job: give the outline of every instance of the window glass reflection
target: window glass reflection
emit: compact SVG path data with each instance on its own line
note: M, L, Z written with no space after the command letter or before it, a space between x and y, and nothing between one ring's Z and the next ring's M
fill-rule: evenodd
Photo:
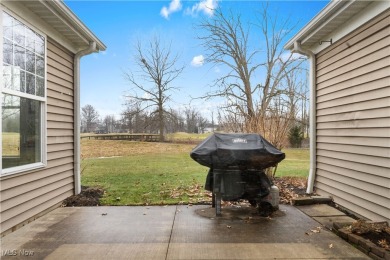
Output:
M45 75L45 38L32 30L16 19L4 12L3 13L3 62L4 66L3 73L4 78L3 87L6 88L26 93L43 97L45 92L42 88ZM42 77L39 81L36 78L37 76Z
M3 169L29 164L41 161L41 146L40 133L41 115L40 102L33 100L5 94L2 101L2 161Z
M13 20L13 41L17 44L21 46L25 46L25 26L22 24L17 20Z
M5 64L3 64L3 87L6 88L11 88L12 84L12 66Z
M26 73L26 93L29 94L35 95L35 76L29 73Z
M18 91L20 91L21 87L21 75L25 73L19 69L21 68L13 66L15 67L12 68L12 87L11 85L10 89Z
M43 56L45 52L44 51L44 46L45 42L44 37L41 36L37 34L35 34L35 52L39 55Z
M13 36L13 18L6 13L3 13L3 34L4 38L11 40L13 39L12 34Z
M33 52L27 50L26 55L26 69L28 72L35 73L35 56Z
M3 11L2 14L2 36L3 43L2 48L3 52L2 67L2 71L3 77L0 83L2 88L1 98L2 126L2 169L8 169L12 172L10 168L42 162L42 141L41 137L42 125L42 117L41 110L45 103L40 97L45 97L45 38L27 26L17 19Z
M45 96L44 85L44 78L38 77L37 75L36 80L36 95L43 97Z
M3 140L2 149L3 156L20 156L20 98L13 96L6 95L3 97L2 110L2 132L3 132L2 136Z
M21 71L20 74L20 91L24 93L26 92L26 73L25 71Z
M40 57L41 56L36 56L36 74L42 77L44 76L45 65L44 62L44 58Z
M27 49L33 51L34 53L35 49L35 34L31 29L27 28L26 29L26 43L25 45Z
M21 68L21 69L25 69L25 49L16 45L14 47L15 52L14 55L14 64L12 64Z
M10 40L6 39L4 39L3 42L3 62L8 64L12 64L13 56L12 42Z

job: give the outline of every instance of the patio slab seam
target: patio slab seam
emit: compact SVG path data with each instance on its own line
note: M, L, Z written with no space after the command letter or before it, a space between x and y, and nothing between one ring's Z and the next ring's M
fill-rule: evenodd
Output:
M170 234L167 247L165 258L165 260L168 259L168 256L171 243L174 227L176 218L178 211L178 207L176 204L175 208L175 212L173 218Z

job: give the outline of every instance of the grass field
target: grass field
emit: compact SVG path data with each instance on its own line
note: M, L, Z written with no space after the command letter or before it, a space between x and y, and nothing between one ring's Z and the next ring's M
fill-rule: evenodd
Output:
M194 203L210 199L208 194L203 189L204 183L208 168L201 166L190 158L189 153L195 145L189 144L132 142L123 141L81 140L83 161L82 166L82 185L102 187L106 192L101 201L103 205L130 205ZM285 160L279 164L276 176L307 176L309 163L309 150L287 149Z
M2 135L2 152L3 156L18 156L19 154L20 139L20 135L19 133L9 132L3 132Z

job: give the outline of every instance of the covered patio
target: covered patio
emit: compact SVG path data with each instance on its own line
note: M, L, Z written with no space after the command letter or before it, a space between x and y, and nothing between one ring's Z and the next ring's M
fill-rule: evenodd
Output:
M366 255L331 232L312 218L293 206L281 205L279 211L269 218L260 217L249 207L224 207L221 217L216 218L214 209L207 205L190 206L181 205L177 206L101 207L88 207L58 208L29 224L2 238L2 259L165 259L369 259ZM335 219L334 214L339 214L338 219L346 218L342 213L326 205L325 215L332 215L328 219Z

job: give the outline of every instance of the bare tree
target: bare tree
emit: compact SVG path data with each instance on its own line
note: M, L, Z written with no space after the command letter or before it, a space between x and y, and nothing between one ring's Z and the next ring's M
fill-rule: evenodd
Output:
M166 127L167 133L181 132L185 131L185 119L180 111L177 111L171 108L169 112L168 116L166 119Z
M104 128L106 133L110 133L115 132L115 128L116 124L115 116L113 115L108 115L104 117L103 122Z
M185 116L186 120L186 132L189 133L197 133L198 131L197 127L198 127L197 123L199 114L195 109L190 107L186 107L184 111Z
M277 147L282 148L285 144L287 135L292 126L296 124L296 119L299 107L298 103L301 99L303 89L305 88L305 83L304 85L298 73L290 72L281 80L279 88L283 94L278 96L271 101L263 117L259 117L262 121L262 123L257 124L263 133L267 133L267 136L272 143Z
M198 133L204 133L205 129L207 126L209 122L206 118L199 114L197 120L198 129Z
M290 75L299 69L303 60L297 59L291 54L286 54L282 46L292 29L288 20L284 20L277 16L271 17L267 11L268 6L264 5L262 11L255 24L244 26L240 16L231 12L224 14L219 8L212 19L206 19L198 26L207 33L198 37L207 52L206 61L216 65L221 65L231 70L215 82L216 89L206 94L203 98L224 97L227 103L223 108L225 112L223 116L224 127L232 131L256 132L260 133L281 149L283 135L286 129L276 128L268 131L270 125L275 126L282 122L282 117L289 122L290 115L286 119L285 109L296 109L284 107L289 103L292 107L294 102L283 102L295 92L296 85L287 82ZM250 32L253 26L259 28L265 44L264 49L250 47L254 45L250 37ZM275 131L281 130L280 134L275 135ZM254 74L264 75L260 78ZM295 111L291 110L291 114L295 115Z
M202 45L208 53L206 61L218 65L224 65L231 70L228 74L216 80L215 85L219 88L211 92L207 93L206 98L219 97L224 97L229 101L230 105L238 109L245 117L252 118L255 116L254 98L253 97L254 90L252 86L251 77L259 65L252 65L252 61L257 52L256 50L252 51L248 50L248 42L249 32L244 29L242 24L240 15L236 15L231 12L227 17L222 13L221 9L217 9L213 18L204 20L199 26L201 30L206 32L206 34L198 37L202 42Z
M131 102L131 100L127 100L124 111L122 113L122 131L123 131L131 133L150 133L154 132L151 129L150 122L153 121L149 118L150 114L146 112L148 111L143 111L139 102Z
M91 105L88 104L83 107L81 112L82 114L82 126L85 130L87 132L92 132L94 127L98 124L99 120L99 114L95 108Z
M184 112L186 124L186 132L189 133L199 133L203 132L206 127L208 123L208 120L202 116L201 112L196 109L196 108L189 106L185 108Z
M171 93L175 88L171 84L182 72L185 67L177 67L178 56L172 54L170 45L167 47L162 46L159 38L155 37L146 45L138 41L136 48L137 54L136 52L135 58L136 64L140 70L137 79L132 72L125 73L125 77L129 81L133 88L133 93L126 96L134 101L132 102L138 103L142 106L142 110L147 110L151 111L152 116L156 115L159 127L160 141L164 140L165 119L164 114L170 113L166 109L166 104L170 99Z

